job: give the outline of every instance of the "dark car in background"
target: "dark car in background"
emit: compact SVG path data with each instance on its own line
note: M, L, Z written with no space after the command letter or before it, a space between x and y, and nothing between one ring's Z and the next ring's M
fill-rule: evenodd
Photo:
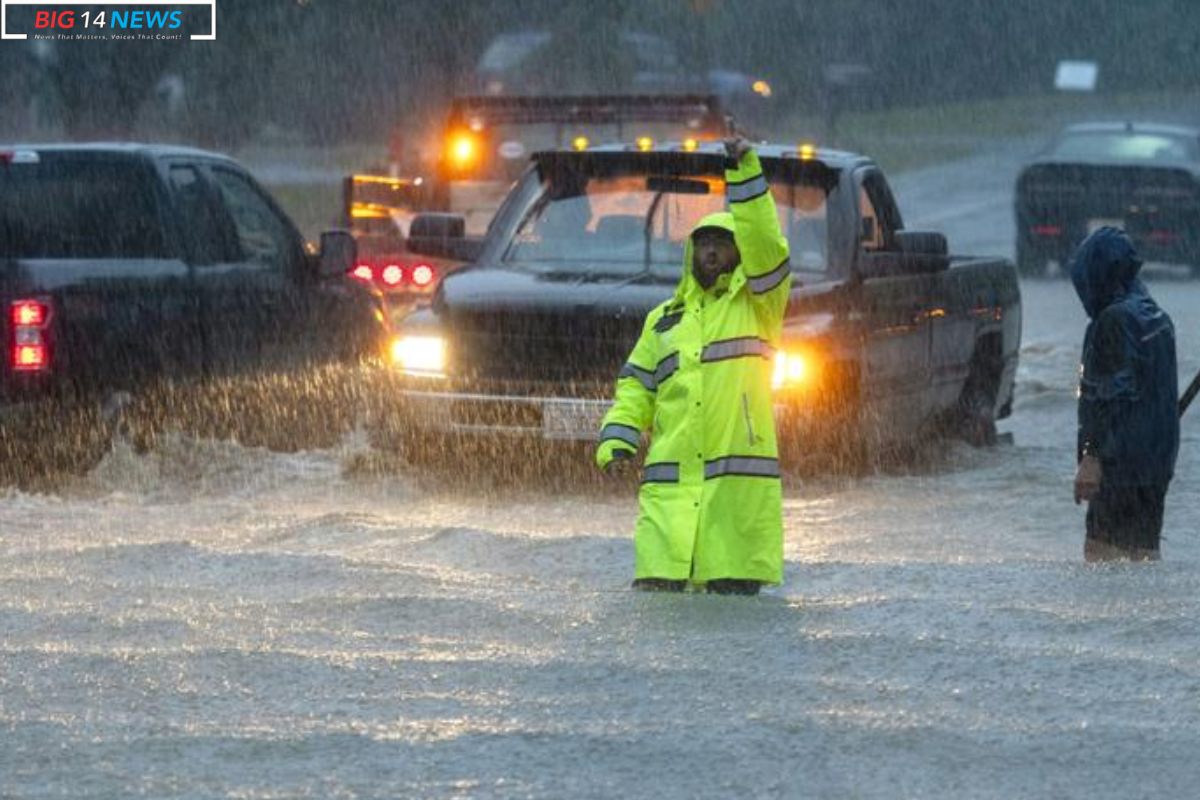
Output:
M1020 273L1029 276L1045 276L1051 262L1057 262L1063 272L1074 247L1090 232L1104 225L1124 228L1133 239L1144 260L1188 265L1194 273L1200 273L1200 131L1188 127L1132 122L1097 122L1072 125L1063 130L1050 148L1022 170L1016 183L1015 208L1017 233L1016 258Z

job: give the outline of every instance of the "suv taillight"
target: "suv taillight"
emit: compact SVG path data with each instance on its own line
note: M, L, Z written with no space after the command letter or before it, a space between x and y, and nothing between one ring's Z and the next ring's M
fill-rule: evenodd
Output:
M36 299L24 299L11 302L9 310L9 365L15 371L33 372L49 370L51 362L47 331L51 316L51 306L48 301Z

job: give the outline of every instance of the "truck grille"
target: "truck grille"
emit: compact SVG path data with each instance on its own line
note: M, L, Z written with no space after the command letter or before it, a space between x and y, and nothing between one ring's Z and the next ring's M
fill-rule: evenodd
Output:
M571 385L611 385L633 346L640 331L642 320L606 316L492 313L455 316L452 328L455 333L450 346L451 371L457 377L474 382L498 381L558 387L559 392Z

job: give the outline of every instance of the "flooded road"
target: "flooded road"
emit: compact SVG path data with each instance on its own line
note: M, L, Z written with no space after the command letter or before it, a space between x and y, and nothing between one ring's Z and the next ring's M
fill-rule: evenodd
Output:
M0 500L0 797L690 797L1187 797L1200 777L1200 543L1200 416L1185 421L1178 477L1168 497L1162 564L1083 566L1083 509L1072 504L1075 375L1085 318L1068 283L1052 280L1024 284L1024 337L1014 416L1000 425L1016 443L986 453L951 444L934 468L917 474L808 482L786 494L786 584L756 599L643 595L630 592L635 498L625 491L440 493L414 474L369 475L350 469L366 446L353 435L338 449L291 455L174 437L146 456L118 447L94 472L55 495L6 494ZM1023 150L905 175L896 188L910 228L941 227L955 251L1012 255L1011 187ZM1183 381L1200 369L1200 285L1155 270L1150 288L1176 320Z

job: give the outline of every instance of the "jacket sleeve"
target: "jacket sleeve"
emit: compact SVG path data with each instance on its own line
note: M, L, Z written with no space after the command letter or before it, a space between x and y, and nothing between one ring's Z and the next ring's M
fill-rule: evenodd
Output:
M1136 348L1132 333L1127 330L1117 310L1107 310L1093 323L1085 338L1083 373L1081 378L1079 404L1079 425L1077 441L1077 458L1087 455L1097 456L1102 462L1116 458L1118 446L1117 438L1123 428L1123 421L1133 409L1140 397L1135 361Z
M656 395L657 335L653 328L653 321L657 315L652 312L648 317L636 345L618 374L613 405L603 419L596 454L596 463L602 469L606 468L619 451L626 457L633 457L640 447L642 433L650 427L653 417Z
M757 154L752 150L745 154L735 169L726 169L726 193L735 226L735 238L741 257L741 267L746 276L748 289L768 338L774 341L779 335L792 281L788 242L781 232L775 203L766 180Z

